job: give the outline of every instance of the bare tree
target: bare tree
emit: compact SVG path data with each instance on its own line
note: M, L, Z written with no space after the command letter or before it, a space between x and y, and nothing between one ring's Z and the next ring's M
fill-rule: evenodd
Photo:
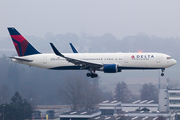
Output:
M112 101L114 100L112 91L106 91L108 92L103 92L103 100L107 100Z
M60 93L63 97L64 98L66 103L70 105L73 110L77 110L78 109L78 105L79 105L82 98L83 90L82 84L82 80L80 79L74 78L76 79L70 78L68 78L63 86L60 87Z
M139 92L140 92L140 99L143 100L155 100L153 101L158 102L158 89L151 83L146 84L148 83L144 84Z
M131 92L127 87L126 83L124 82L120 82L122 83L118 82L115 89L115 93L114 98L119 101L124 102L130 102L131 100L132 95Z
M65 103L70 105L72 109L73 110L77 110L81 108L85 109L89 108L93 108L95 105L101 101L101 97L100 94L101 92L97 86L93 86L91 83L76 76L72 78L68 78L65 82L60 88L60 93L63 98L65 101Z
M83 107L87 110L88 109L92 109L96 107L96 105L102 101L102 92L97 86L92 84L88 82L86 82L86 86L87 85L84 90L85 95L83 96L85 100L83 101L85 106Z

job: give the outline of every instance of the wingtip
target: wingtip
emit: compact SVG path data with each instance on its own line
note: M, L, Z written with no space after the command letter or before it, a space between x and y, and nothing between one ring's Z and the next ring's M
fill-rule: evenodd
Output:
M50 44L52 48L52 50L55 46L54 47L53 43L50 42Z
M16 28L14 27L8 26L10 27L6 27L9 28Z
M65 56L61 54L53 44L54 43L50 43L51 46L55 54L59 56L63 57Z

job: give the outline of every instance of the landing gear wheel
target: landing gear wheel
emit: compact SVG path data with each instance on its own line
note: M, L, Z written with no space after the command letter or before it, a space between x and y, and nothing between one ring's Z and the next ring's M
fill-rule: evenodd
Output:
M98 74L92 73L87 73L86 76L89 77L94 78L98 77Z
M164 73L163 73L165 69L161 69L162 71L161 76L164 76Z
M161 73L161 76L164 76L164 73Z
M95 77L98 77L98 74L94 74Z
M86 76L89 77L92 75L89 73L87 73Z
M95 75L91 74L91 78L94 78L94 76Z

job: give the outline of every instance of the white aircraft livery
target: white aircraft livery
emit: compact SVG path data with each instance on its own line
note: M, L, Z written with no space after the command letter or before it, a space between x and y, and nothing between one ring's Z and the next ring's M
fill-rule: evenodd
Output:
M99 76L94 72L97 71L102 71L105 73L115 73L120 72L123 70L131 70L140 69L144 70L161 69L162 71L161 76L164 76L164 72L165 68L167 68L176 64L177 63L175 59L172 59L170 55L159 53L79 53L72 44L70 44L72 49L75 53L63 53L59 52L55 46L51 43L50 44L54 52L55 53L41 53L34 48L14 27L9 27L8 30L9 32L15 47L18 54L18 56L10 57L11 58L13 62L24 64L31 66L34 66L42 68L57 70L86 70L91 71L86 74L88 78L89 77L93 78Z

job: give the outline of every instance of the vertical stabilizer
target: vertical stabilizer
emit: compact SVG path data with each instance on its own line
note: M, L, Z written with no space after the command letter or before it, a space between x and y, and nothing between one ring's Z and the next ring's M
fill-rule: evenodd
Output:
M40 54L41 53L37 51L24 37L13 27L9 27L8 30L9 32L15 47L17 52L19 56L24 56L36 54Z

